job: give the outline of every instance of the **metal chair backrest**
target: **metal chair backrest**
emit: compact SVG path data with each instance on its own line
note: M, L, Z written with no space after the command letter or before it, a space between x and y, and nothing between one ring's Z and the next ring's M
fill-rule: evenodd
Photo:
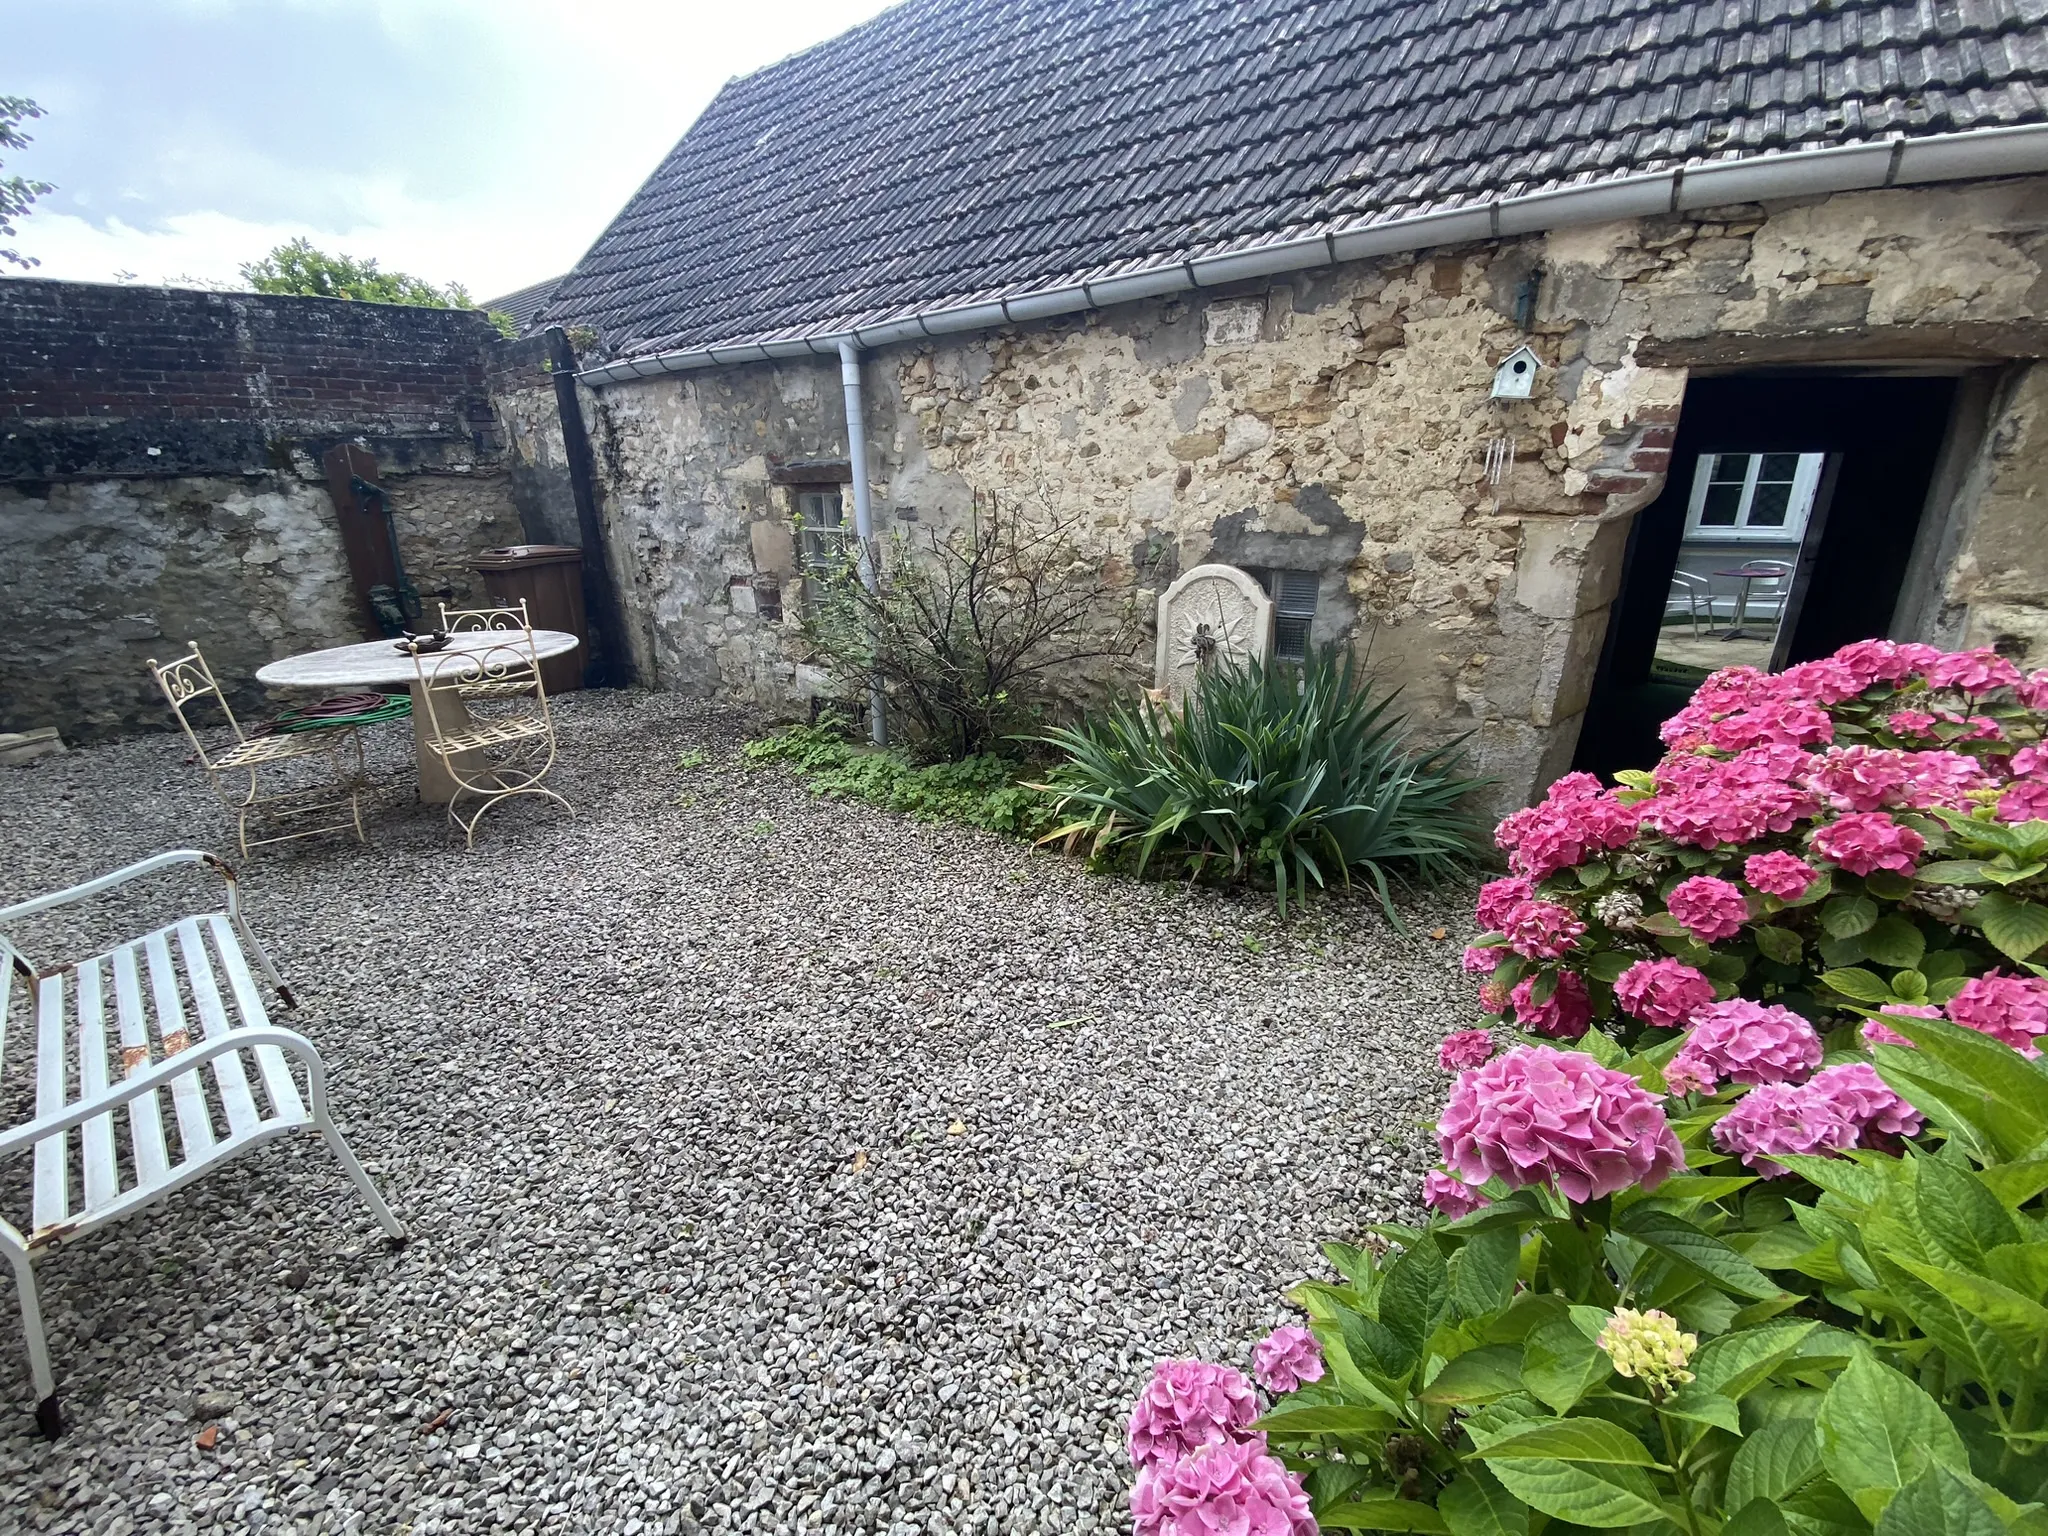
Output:
M532 700L539 719L550 720L533 629L480 626L455 634L489 634L494 639L451 645L445 650L413 653L420 694L426 708L429 743L437 743L465 733L473 724L465 704L482 700ZM523 603L519 610L502 610L523 617ZM515 715L529 713L515 708Z
M238 744L247 739L196 641L189 643L189 653L166 664L160 664L153 658L148 658L148 666L204 767L211 773L216 766L201 741L187 712L190 706L210 696L219 707Z
M439 605L442 631L448 633L508 630L532 630L532 625L528 613L526 600L522 598L511 604L464 610L451 610L444 602Z

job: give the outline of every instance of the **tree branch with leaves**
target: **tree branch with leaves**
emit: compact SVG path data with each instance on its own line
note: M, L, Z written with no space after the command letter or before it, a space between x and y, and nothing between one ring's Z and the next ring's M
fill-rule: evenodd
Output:
M0 238L10 239L17 234L16 221L30 212L36 200L54 190L52 184L18 175L0 176ZM30 98L0 95L0 151L17 151L32 142L32 137L21 132L21 123L45 116L44 110ZM0 262L26 269L40 265L38 258L24 256L10 246L0 246Z

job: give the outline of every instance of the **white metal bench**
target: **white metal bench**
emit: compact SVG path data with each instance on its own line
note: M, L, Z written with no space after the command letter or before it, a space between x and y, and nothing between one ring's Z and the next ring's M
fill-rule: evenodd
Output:
M69 890L0 909L0 1088L7 1083L9 1021L32 1022L34 1102L31 1118L0 1129L0 1163L34 1149L28 1231L0 1218L0 1249L11 1262L18 1287L41 1431L54 1438L62 1424L33 1272L35 1261L61 1244L133 1212L252 1147L296 1131L315 1130L324 1138L391 1239L403 1240L403 1229L329 1118L323 1063L304 1036L271 1024L250 963L288 1008L294 1000L243 917L233 870L209 853L183 851L161 854ZM190 864L208 865L225 879L226 901L221 911L186 917L75 964L38 969L11 939L12 926L29 916L92 897L159 871Z

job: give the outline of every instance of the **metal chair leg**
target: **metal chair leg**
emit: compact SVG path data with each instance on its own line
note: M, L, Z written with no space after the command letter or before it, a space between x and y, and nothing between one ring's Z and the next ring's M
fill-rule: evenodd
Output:
M56 1440L63 1428L32 1264L27 1254L10 1249L8 1254L16 1279L33 1382L38 1401L35 1412L38 1429L47 1439Z
M349 1147L339 1131L321 1110L316 1121L321 1134L384 1230L388 1238L397 1244L406 1241L407 1233Z

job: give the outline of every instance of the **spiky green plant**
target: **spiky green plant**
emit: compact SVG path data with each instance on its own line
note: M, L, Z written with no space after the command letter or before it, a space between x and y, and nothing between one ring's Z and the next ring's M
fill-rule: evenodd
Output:
M1469 864L1483 835L1480 823L1461 808L1461 800L1487 781L1464 774L1464 737L1419 754L1409 750L1406 718L1394 708L1399 691L1379 695L1347 651L1316 647L1303 663L1274 662L1205 671L1182 705L1126 707L1038 738L1067 755L1042 788L1056 796L1060 826L1040 841L1060 841L1101 861L1128 858L1139 874L1162 861L1197 879L1271 881L1282 914L1310 888L1363 878L1397 928L1390 879L1434 882Z

